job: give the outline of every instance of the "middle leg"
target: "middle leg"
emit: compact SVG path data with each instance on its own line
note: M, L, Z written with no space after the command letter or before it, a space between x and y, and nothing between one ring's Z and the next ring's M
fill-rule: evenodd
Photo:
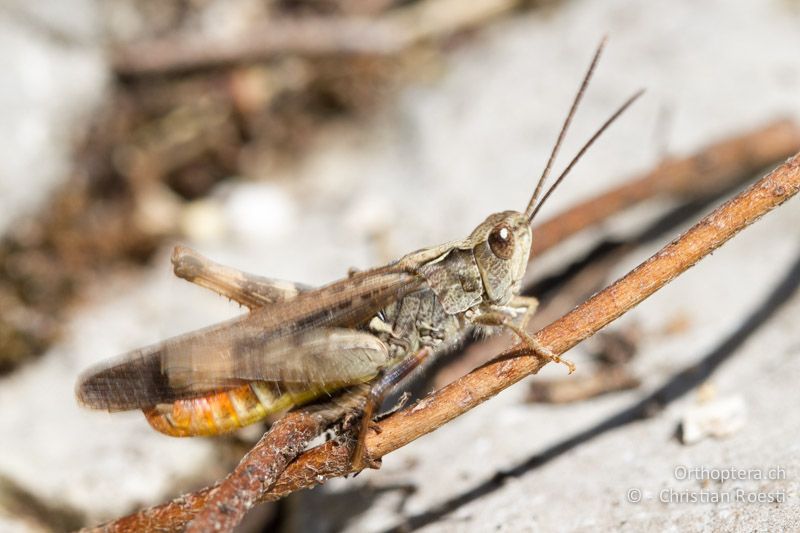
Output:
M365 441L368 431L371 426L373 417L385 398L386 394L423 363L434 351L429 347L425 347L402 360L399 364L388 369L371 388L367 395L357 441L352 457L352 464L354 469L359 470L371 464L370 458L366 456Z

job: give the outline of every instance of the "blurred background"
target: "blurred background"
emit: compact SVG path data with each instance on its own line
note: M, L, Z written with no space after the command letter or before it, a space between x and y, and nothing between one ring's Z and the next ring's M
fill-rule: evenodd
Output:
M262 275L318 285L341 277L350 269L382 264L412 250L464 236L491 211L524 208L596 45L606 33L610 41L557 164L559 169L612 110L640 86L648 92L593 148L545 208L541 220L718 141L755 133L778 120L800 121L800 3L795 0L736 1L642 0L98 0L4 1L0 3L0 398L0 531L62 531L100 523L213 482L228 473L265 427L256 427L226 438L173 439L152 431L140 413L110 414L79 409L72 392L79 372L99 360L243 313L241 308L172 276L169 254L176 243L187 244L216 261ZM556 365L384 459L383 468L303 492L251 513L241 531L497 531L673 528L687 530L787 530L799 521L800 430L799 262L800 212L795 198L571 354L580 370L568 380ZM728 186L699 198L657 193L555 247L533 263L529 282L544 304L540 327L638 264L732 193ZM662 491L732 490L785 493L785 502L672 503L659 500ZM417 396L443 385L502 350L502 342L443 361L415 386ZM719 482L676 476L679 467L783 468L783 479ZM750 168L734 188L763 174ZM780 126L798 141L800 136L790 122Z

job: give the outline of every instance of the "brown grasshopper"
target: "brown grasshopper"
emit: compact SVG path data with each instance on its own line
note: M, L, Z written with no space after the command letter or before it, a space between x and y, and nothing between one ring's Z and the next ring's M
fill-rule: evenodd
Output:
M136 350L90 370L79 379L76 395L82 405L111 411L142 409L153 428L173 436L213 435L230 431L262 419L269 415L355 385L369 384L353 461L356 468L364 466L364 440L373 416L387 393L423 363L455 347L476 327L506 328L514 332L533 352L566 365L572 373L574 365L551 352L524 329L538 301L518 295L532 244L531 222L548 197L599 135L641 95L641 91L632 96L598 129L539 201L550 169L602 51L600 43L558 137L544 171L524 212L506 211L490 215L465 239L413 252L390 264L361 272L317 289L245 273L210 262L193 251L179 246L172 257L176 274L250 308L246 315Z

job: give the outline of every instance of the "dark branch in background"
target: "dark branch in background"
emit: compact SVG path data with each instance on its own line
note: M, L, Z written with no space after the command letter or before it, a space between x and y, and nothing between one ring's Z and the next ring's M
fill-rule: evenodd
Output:
M747 133L729 138L716 143L689 157L668 159L646 174L623 184L598 196L577 204L534 228L534 239L532 245L532 257L545 252L571 236L602 221L619 212L645 200L660 196L671 196L692 200L721 193L747 179L774 162L784 159L797 152L800 147L800 129L797 124L789 120L779 120Z
M696 263L761 216L786 201L800 190L800 153L742 193L717 209L655 255L624 277L536 334L537 340L559 354L564 352L617 318ZM530 355L520 344L506 351L496 359L446 387L433 393L413 406L389 417L378 424L379 431L369 436L366 443L370 457L379 458L438 428L527 376L538 372L548 362ZM348 447L329 442L303 453L286 468L270 488L271 478L259 479L254 473L265 466L250 464L244 459L236 471L246 478L252 474L255 479L244 479L240 482L248 486L257 486L260 492L256 498L261 501L277 500L299 489L315 486L327 479L352 473ZM125 517L104 527L109 531L130 531L144 527L179 529L186 519L186 515L205 506L213 489L203 489L158 507ZM271 432L261 441L278 442L282 436ZM153 522L154 515L160 518L159 522Z
M565 210L534 228L531 257L533 261L581 231L595 227L621 211L653 198L673 198L684 201L650 226L626 238L624 242L603 242L586 256L555 276L549 276L525 286L524 294L540 298L540 305L529 327L540 327L556 319L589 296L603 288L607 282L607 274L632 247L647 243L657 244L674 231L675 226L695 219L708 209L713 200L750 180L769 165L786 158L800 150L800 126L788 120L778 120L751 131L721 140L687 157L667 159L649 172ZM498 335L476 342L468 342L461 352L436 362L428 375L436 374L434 388L439 388L488 361L508 345L510 336ZM570 382L578 386L580 378L571 377ZM417 384L420 391L428 385Z
M326 16L282 17L271 20L229 39L212 40L206 35L186 35L127 44L118 47L112 58L114 69L117 73L127 76L157 74L213 67L268 59L282 54L296 54L306 56L326 56L346 54L391 55L399 53L413 45L432 38L446 36L478 25L507 11L520 4L520 0L424 0L396 9L392 9L377 17L349 16Z

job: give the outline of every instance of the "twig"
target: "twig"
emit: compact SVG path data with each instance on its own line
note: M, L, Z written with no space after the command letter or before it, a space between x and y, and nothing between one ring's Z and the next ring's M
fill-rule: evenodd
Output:
M629 181L601 195L577 204L534 228L534 237L531 256L535 257L560 243L569 237L608 218L612 215L645 200L661 195L673 195L692 199L717 194L728 189L774 162L790 156L800 150L800 126L789 120L778 120L758 129L720 141L689 157L667 160L640 178Z
M665 161L649 172L557 214L534 229L531 257L532 261L577 233L593 227L614 215L642 202L659 196L670 195L691 199L711 197L724 193L739 183L752 178L756 173L774 162L782 160L800 150L800 126L789 120L778 120L753 130L724 139L689 156ZM581 273L564 287L560 287L552 301L543 302L529 326L543 325L555 319L604 286L606 274L623 254L624 250L618 250L611 256ZM479 343L471 345L439 371L435 379L437 388L447 384L494 357L508 342L509 336L494 336Z
M271 486L289 462L302 452L311 440L324 430L323 421L304 409L289 413L276 422L249 453L244 456L235 470L225 478L211 494L203 508L186 528L186 533L199 533L207 531L231 531L241 520L244 515L255 503L265 487Z
M716 249L741 230L800 191L800 152L771 173L700 221L688 231L631 272L569 313L538 332L536 339L559 355L574 346L629 310ZM366 445L371 457L378 458L405 445L475 407L523 378L539 371L548 361L530 356L519 343L493 361L446 387L433 393L415 405L384 420L379 424L380 432L369 435ZM297 490L317 485L325 479L350 473L347 451L327 444L306 452L287 468L263 500L275 500Z
M240 462L236 469L217 485L142 511L88 531L112 531L120 533L157 530L170 531L181 530L190 522L185 532L220 531L230 531L240 522L246 512L255 505L260 497L275 481L289 462L296 458L316 436L362 403L365 390L357 388L328 403L310 406L292 411L273 424L269 430Z
M365 390L352 390L333 403L300 409L289 413L273 425L248 454L244 456L235 470L225 478L209 496L202 510L186 529L186 533L200 533L210 531L232 531L241 521L247 511L252 508L285 469L287 465L305 449L309 442L320 434L329 426L362 404Z
M685 233L624 277L536 334L536 339L559 355L593 334L632 308L717 248L741 230L800 191L800 152L742 193L718 208ZM522 345L516 345L491 362L444 388L431 394L416 404L385 419L378 424L379 431L368 436L366 445L370 458L377 459L436 429L456 417L470 410L525 377L538 372L547 362L529 354ZM275 500L297 490L317 485L329 478L345 475L351 472L348 448L327 442L304 453L287 467L272 487L261 495L260 501ZM175 518L202 506L208 495L208 489L181 497L176 504L171 503L157 508L164 522L150 526L176 527L180 524ZM117 530L118 521L109 525L107 530ZM121 519L130 521L138 515Z
M338 0L337 6L341 12L350 14L371 15L377 15L393 7L394 4L398 3L398 0Z
M537 403L562 404L580 402L605 394L635 388L642 383L636 376L632 374L628 367L621 365L599 367L593 374L575 379L563 378L556 381L538 382L532 382L525 399L526 402Z
M610 273L622 257L634 247L626 243L604 257L598 258L559 285L552 295L542 301L527 326L527 331L533 333L541 327L555 320L607 285ZM433 388L441 388L494 358L516 338L512 334L506 334L492 336L466 346L457 357L452 357L438 371L433 380ZM568 376L565 381L571 382L583 379L578 376ZM535 291L531 293L539 296Z
M112 62L117 73L130 76L166 73L267 59L282 54L295 54L311 56L351 54L394 55L421 41L472 27L490 18L496 17L517 5L520 0L424 0L405 7L389 11L381 17L331 16L284 17L267 21L247 31L227 39L214 39L201 35L185 35L127 44L119 47L113 53Z

